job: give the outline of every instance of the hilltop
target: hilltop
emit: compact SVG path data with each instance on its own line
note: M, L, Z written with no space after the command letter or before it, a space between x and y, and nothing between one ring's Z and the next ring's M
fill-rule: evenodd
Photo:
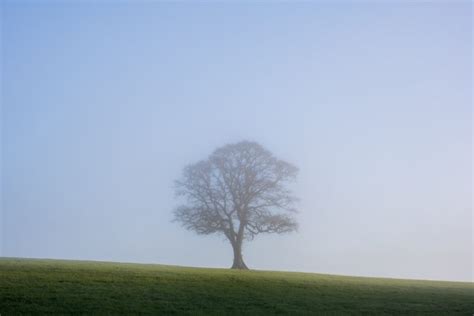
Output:
M224 314L266 315L271 314L355 314L392 315L411 314L440 315L472 315L474 311L474 283L426 281L355 277L305 273L258 271L240 271L225 269L192 268L158 265L78 261L0 258L0 314L6 315L50 313L59 314L191 314L195 315Z

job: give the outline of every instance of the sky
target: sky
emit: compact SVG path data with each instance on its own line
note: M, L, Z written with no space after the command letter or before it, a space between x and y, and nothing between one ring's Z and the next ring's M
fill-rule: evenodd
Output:
M5 0L1 6L1 183L0 256L118 261L229 268L232 263L232 248L219 236L197 236L172 222L172 209L179 204L172 187L186 165L206 158L216 147L246 139L259 142L277 156L300 167L295 193L301 200L298 205L299 232L286 235L266 235L244 245L244 258L249 268L382 277L473 281L472 148L472 7L470 2L271 2L205 2L17 1Z

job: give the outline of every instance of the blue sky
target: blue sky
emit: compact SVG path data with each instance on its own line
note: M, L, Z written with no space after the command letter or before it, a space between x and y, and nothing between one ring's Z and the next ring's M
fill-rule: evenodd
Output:
M232 250L220 237L198 237L171 222L173 207L178 204L173 195L173 183L185 165L206 157L215 147L244 139L255 140L301 169L296 191L300 198L299 233L283 236L265 236L244 247L244 258L251 268L359 275L457 280L473 280L472 155L472 13L470 2L444 3L284 3L268 2L260 3L122 2L2 1L2 219L3 256L87 259L224 267L230 266Z

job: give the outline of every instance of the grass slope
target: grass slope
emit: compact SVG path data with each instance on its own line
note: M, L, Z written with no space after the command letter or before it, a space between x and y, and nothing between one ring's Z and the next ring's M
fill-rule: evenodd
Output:
M405 315L409 314L442 315L474 315L474 283L422 281L336 276L304 273L295 273L192 268L152 265L77 261L37 260L0 258L0 315L8 315L52 313L57 314L191 314L196 315L225 314L265 315L270 314L312 314L335 315L342 314Z

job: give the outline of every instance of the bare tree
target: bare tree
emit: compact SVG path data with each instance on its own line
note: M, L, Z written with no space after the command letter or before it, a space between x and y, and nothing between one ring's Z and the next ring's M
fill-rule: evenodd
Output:
M207 159L185 167L181 179L176 182L176 194L184 198L185 203L174 210L174 220L181 223L186 229L205 235L214 233L221 234L227 238L232 246L234 254L233 269L248 269L242 258L242 245L244 240L251 240L260 233L284 233L293 231L297 229L297 224L292 215L297 211L293 207L296 199L287 185L296 179L298 169L289 163L276 158L267 150L256 142L243 141L238 143L226 145L215 150Z

